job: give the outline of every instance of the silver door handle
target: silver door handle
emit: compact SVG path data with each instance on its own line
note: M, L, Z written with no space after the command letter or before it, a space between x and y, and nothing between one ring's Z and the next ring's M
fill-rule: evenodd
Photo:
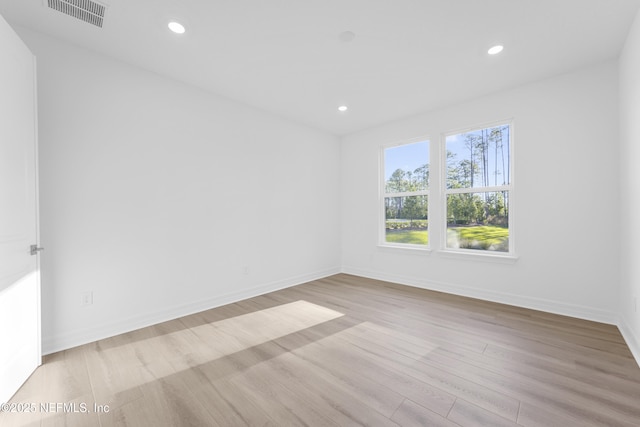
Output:
M39 251L43 251L45 249L37 246L35 244L30 246L30 253L32 256L37 254Z

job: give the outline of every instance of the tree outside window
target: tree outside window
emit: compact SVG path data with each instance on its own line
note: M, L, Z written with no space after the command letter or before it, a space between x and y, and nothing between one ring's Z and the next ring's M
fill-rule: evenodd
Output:
M428 232L429 160L429 141L420 141L419 142L409 143L384 149L384 243L428 246Z
M446 137L446 187L445 191L446 205L446 248L502 252L512 252L510 244L510 224L509 220L511 187L511 124L501 124L494 126L450 135Z

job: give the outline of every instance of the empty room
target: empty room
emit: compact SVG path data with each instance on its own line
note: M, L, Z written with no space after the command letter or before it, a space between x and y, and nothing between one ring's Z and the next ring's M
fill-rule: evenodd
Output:
M0 426L39 426L640 426L640 37L640 0L278 0L0 0Z

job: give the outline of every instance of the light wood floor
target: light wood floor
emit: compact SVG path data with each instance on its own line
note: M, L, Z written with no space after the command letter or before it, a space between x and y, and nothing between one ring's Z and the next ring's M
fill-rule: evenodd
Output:
M237 426L246 425L301 426L369 425L374 426L640 426L640 371L616 327L341 274L50 355L11 401L17 404L37 404L36 413L0 413L0 426L51 426ZM108 412L95 412L94 404L110 407Z

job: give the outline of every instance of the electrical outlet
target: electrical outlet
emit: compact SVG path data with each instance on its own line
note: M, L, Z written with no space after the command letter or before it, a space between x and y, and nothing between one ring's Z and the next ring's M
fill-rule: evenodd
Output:
M250 273L250 269L249 266L243 266L242 271L244 275L248 275Z
M93 294L90 290L89 292L85 292L81 294L81 306L85 306L92 305L93 303Z

